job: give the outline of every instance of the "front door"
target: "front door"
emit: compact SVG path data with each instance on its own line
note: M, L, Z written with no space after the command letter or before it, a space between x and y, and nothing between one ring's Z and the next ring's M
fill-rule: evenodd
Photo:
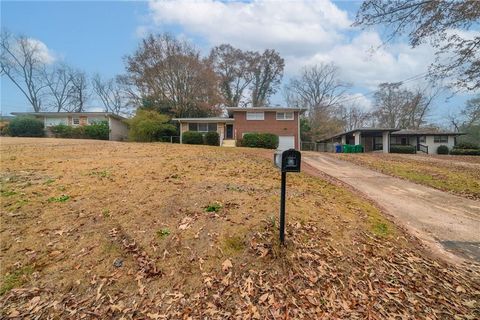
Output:
M229 139L233 139L233 125L229 124L227 124L226 127L226 137L224 138Z

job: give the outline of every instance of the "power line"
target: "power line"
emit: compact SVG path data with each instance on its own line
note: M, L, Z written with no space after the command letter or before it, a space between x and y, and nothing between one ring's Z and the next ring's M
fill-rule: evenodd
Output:
M428 74L428 72L425 72L418 74L408 78L402 81L394 82L392 83L397 83L404 84L413 81L418 80L422 78L425 78ZM360 98L374 94L377 91L375 90L376 91L371 91L364 94L361 95L363 96L358 96L347 98L343 100L338 101L335 103L339 104L355 100L360 99Z

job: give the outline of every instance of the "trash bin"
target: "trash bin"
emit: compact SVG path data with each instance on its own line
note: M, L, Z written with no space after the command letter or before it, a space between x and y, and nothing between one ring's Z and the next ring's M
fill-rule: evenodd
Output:
M355 145L355 153L363 153L363 146L361 145Z
M343 145L343 153L351 153L351 146L347 144Z
M339 144L335 146L335 152L338 153L342 153L342 145Z

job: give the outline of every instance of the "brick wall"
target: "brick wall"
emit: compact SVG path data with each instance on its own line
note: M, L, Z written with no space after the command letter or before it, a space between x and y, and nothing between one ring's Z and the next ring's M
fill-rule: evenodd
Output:
M236 139L241 139L244 133L271 133L280 136L295 136L295 148L300 149L299 142L298 112L294 112L294 120L276 120L276 112L270 111L264 111L264 120L246 120L246 112L234 111L234 131Z

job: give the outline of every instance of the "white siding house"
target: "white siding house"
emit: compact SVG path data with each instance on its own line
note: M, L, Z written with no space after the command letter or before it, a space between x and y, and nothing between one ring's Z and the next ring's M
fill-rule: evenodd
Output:
M109 136L109 140L121 141L127 139L128 135L128 127L125 122L125 118L112 113L100 112L26 112L16 112L12 115L21 116L33 116L43 121L46 131L47 136L50 134L48 128L57 125L62 124L72 126L83 126L92 124L96 122L104 121L108 121L110 131Z

